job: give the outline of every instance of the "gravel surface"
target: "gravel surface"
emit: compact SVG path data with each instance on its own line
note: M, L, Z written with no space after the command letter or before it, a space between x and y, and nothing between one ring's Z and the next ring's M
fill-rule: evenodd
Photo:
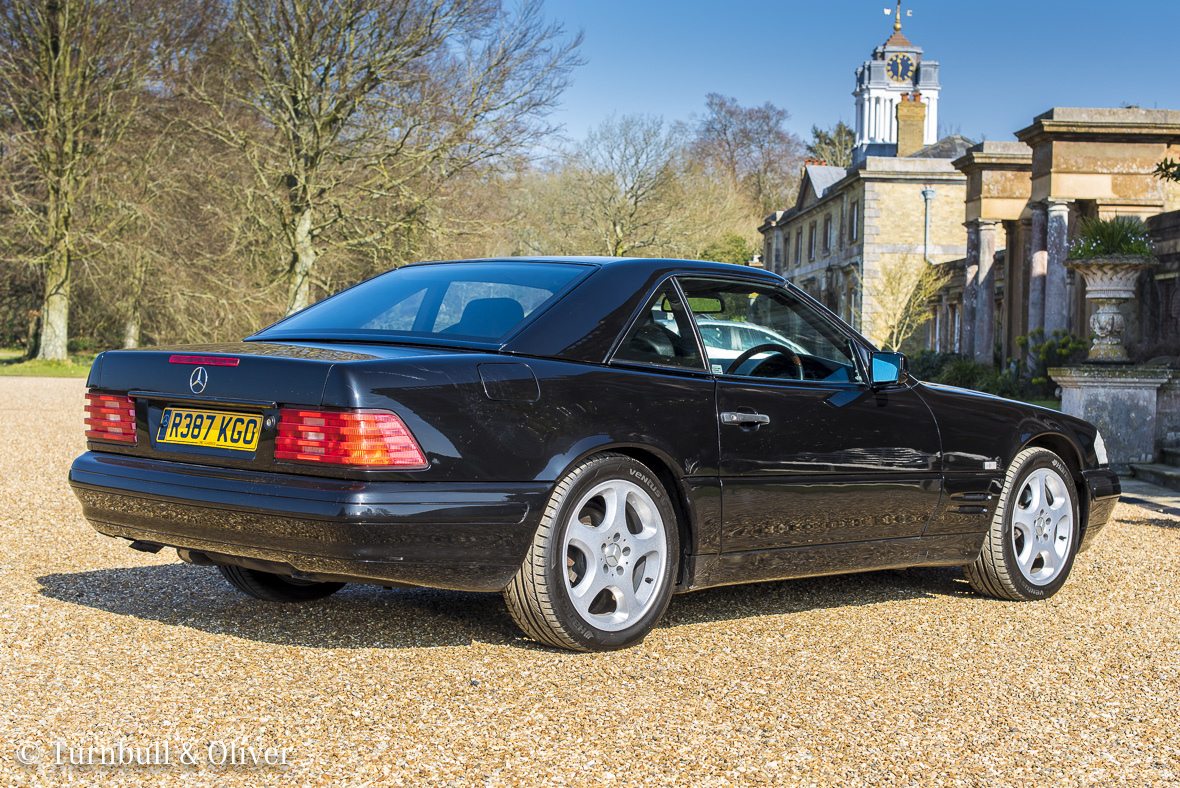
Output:
M23 785L520 785L1180 785L1180 519L1124 504L1098 544L1080 557L1064 590L1046 603L1003 603L973 595L957 569L908 570L715 589L674 597L666 619L639 647L609 655L580 655L541 648L519 636L498 595L351 587L327 600L297 607L255 602L233 591L213 570L180 564L171 550L147 556L91 531L65 481L69 464L82 449L82 380L10 378L0 380L1 483L0 516L0 784ZM163 765L54 765L56 741L67 764L73 748L155 744ZM272 765L216 764L244 741L257 754L273 746Z

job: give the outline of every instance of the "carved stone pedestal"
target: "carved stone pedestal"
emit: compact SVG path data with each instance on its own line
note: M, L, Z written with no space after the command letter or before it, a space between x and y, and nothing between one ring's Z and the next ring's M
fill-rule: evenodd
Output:
M1129 473L1128 464L1135 462L1154 462L1157 409L1157 390L1170 378L1167 367L1087 365L1077 367L1061 367L1048 369L1049 376L1062 387L1062 412L1083 418L1098 426L1104 439L1111 467L1120 474Z

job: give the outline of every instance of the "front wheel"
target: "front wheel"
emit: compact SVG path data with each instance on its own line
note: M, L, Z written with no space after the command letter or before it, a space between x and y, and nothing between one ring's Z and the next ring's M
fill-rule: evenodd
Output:
M589 458L570 471L557 485L522 567L504 594L511 615L525 633L544 644L580 651L601 651L626 647L641 641L661 618L670 598L676 569L679 544L675 515L666 490L647 466L623 455L605 454Z
M1058 591L1070 573L1080 539L1079 507L1071 473L1059 455L1045 449L1029 448L1018 453L1009 468L993 522L979 557L965 569L968 580L977 592L999 598L1022 601L1048 598Z

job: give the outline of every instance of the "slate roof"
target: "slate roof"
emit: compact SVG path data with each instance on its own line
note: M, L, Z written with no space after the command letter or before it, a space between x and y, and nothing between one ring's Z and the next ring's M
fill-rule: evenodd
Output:
M825 165L806 165L805 174L811 184L817 198L821 198L827 189L846 176L847 171L844 167Z
M909 155L907 158L948 159L956 159L966 154L969 149L977 143L960 135L950 135L931 145L922 148Z

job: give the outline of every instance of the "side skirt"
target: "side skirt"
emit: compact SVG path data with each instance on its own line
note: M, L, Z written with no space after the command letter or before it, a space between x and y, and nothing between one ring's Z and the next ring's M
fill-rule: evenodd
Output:
M921 566L960 565L970 563L979 555L986 533L974 533L776 549L707 555L686 555L686 582L677 588L679 592L732 584L760 582Z

